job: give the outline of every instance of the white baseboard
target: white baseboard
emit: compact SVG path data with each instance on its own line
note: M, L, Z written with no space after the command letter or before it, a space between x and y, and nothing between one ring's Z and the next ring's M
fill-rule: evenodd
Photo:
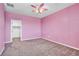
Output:
M53 42L54 42L61 45L66 46L73 49L79 50L79 48L74 47L69 45L58 42L52 40L48 40L49 38L43 38L43 36L42 39L43 39ZM21 38L21 41L30 40L36 39L41 37L37 37L37 38L31 38L24 39L22 40ZM13 41L7 41L9 42L4 42L7 43L11 43ZM4 48L3 48L0 54L3 52Z
M30 40L41 38L42 37L35 37L37 38L33 38L21 39L21 41ZM4 42L7 43L12 43L12 39L11 41Z
M8 42L4 42L7 43L12 43L12 41L6 41Z
M2 54L5 48L5 46L3 46L0 50L0 56Z
M50 38L41 38L44 39L55 43L68 47L74 49L79 50L79 48L74 47L69 45L58 42L50 40L47 40Z

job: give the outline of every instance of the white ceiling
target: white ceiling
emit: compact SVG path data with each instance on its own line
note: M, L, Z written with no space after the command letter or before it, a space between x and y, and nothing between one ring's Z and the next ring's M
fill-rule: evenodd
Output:
M14 7L7 6L5 3L5 9L6 11L19 14L31 16L35 17L42 18L56 12L70 6L74 4L75 3L45 3L44 7L48 8L48 10L41 14L37 14L31 11L34 9L30 6L31 4L36 5L40 5L40 3L10 3L14 5Z

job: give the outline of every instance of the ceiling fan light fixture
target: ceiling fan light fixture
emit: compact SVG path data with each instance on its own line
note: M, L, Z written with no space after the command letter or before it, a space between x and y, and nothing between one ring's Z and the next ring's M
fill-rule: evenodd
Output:
M44 8L44 3L43 3L39 6L37 6L31 5L31 7L35 8L31 11L39 14L41 14L47 10L49 9Z

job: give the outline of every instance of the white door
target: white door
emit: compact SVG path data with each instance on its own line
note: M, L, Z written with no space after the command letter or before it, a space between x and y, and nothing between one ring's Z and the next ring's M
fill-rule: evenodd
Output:
M21 38L22 36L21 32L22 32L21 28L22 30L22 24L21 20L11 20L11 39L16 38Z
M13 26L12 29L12 37L15 38L20 38L20 28L21 30L20 26Z

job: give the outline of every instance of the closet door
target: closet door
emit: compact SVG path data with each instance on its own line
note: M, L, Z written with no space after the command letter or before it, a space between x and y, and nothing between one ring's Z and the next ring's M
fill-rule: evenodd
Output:
M15 38L21 38L22 36L21 31L22 33L22 24L21 20L11 20L11 38L13 41L13 38L17 39Z

